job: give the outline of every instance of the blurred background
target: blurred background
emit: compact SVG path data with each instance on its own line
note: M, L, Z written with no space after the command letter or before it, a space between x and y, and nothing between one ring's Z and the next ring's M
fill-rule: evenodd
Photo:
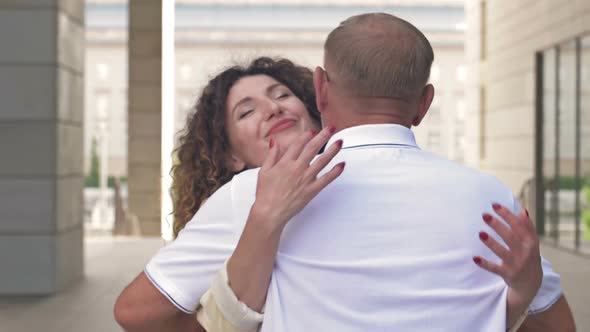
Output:
M532 215L543 244L543 252L560 273L580 331L590 331L590 113L590 2L586 0L555 1L457 0L21 0L0 0L0 255L0 331L119 331L110 313L117 294L142 269L147 260L170 238L169 170L176 134L182 129L204 83L223 68L262 55L286 57L310 68L322 64L323 42L328 32L349 16L365 12L385 11L410 21L425 33L436 51L430 80L436 87L436 97L424 123L414 130L421 148L494 175L510 186Z

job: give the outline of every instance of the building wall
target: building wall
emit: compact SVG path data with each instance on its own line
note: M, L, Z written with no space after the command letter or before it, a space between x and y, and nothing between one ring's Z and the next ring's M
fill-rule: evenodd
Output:
M469 126L480 127L479 136L481 140L479 155L479 164L480 168L497 176L511 187L515 192L519 191L524 182L534 176L535 122L535 53L577 36L590 31L590 0L571 0L566 3L558 0L531 0L525 1L496 0L487 2L475 1L465 1L468 20L467 43L469 69L477 71L476 58L479 54L481 61L480 72L470 77L468 84L469 105L477 108L480 115L469 118ZM485 92L476 91L478 77ZM482 2L486 8L482 12Z

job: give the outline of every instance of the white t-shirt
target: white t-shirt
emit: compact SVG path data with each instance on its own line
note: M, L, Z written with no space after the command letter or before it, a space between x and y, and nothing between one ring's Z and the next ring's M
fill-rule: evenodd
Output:
M490 204L496 202L513 209L516 214L520 208L509 189L493 177L449 161L419 149L410 129L396 125L366 125L345 129L333 136L331 140L343 139L343 149L331 164L346 161L345 172L324 190L290 221L283 232L267 297L262 331L505 331L506 285L502 279L474 265L472 257L477 255L499 262L498 258L479 240L478 234L482 229L501 241L482 219L482 212L494 213ZM254 200L258 169L238 174L206 202L173 243L162 249L148 264L145 271L156 287L183 311L193 312L218 272L234 250ZM544 277L542 287L530 308L533 313L551 307L561 294L558 275L543 261Z

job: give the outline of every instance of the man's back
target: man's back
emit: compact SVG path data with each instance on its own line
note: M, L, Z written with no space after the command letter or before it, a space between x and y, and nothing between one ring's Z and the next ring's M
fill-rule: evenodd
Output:
M482 212L491 210L492 201L515 209L515 203L509 189L493 178L422 151L416 147L410 129L395 125L371 125L349 128L333 136L344 140L344 148L335 162L346 161L346 171L290 222L284 230L268 295L262 331L408 331L412 330L461 331L503 331L505 319L505 284L501 278L478 268L471 262L474 255L493 257L476 235L486 227L481 218ZM241 186L238 178L234 189Z
M283 232L267 297L262 331L505 331L506 285L501 278L476 266L470 259L477 255L490 259L496 257L478 240L477 233L487 227L481 219L482 212L490 211L491 202L497 202L517 210L511 191L493 178L419 150L409 129L395 125L370 125L345 129L331 139L344 139L344 149L335 162L346 160L346 171L287 224ZM211 196L171 245L161 249L146 266L145 273L152 283L182 311L193 312L217 273L234 251L255 198L258 170L242 172ZM543 284L528 310L543 311L560 297L559 277L545 261L543 267Z

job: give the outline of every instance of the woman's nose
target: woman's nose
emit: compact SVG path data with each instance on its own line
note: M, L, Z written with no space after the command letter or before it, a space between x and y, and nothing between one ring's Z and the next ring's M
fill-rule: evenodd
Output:
M282 112L281 108L277 103L273 101L269 101L269 103L266 112L267 119L269 119L281 113Z

